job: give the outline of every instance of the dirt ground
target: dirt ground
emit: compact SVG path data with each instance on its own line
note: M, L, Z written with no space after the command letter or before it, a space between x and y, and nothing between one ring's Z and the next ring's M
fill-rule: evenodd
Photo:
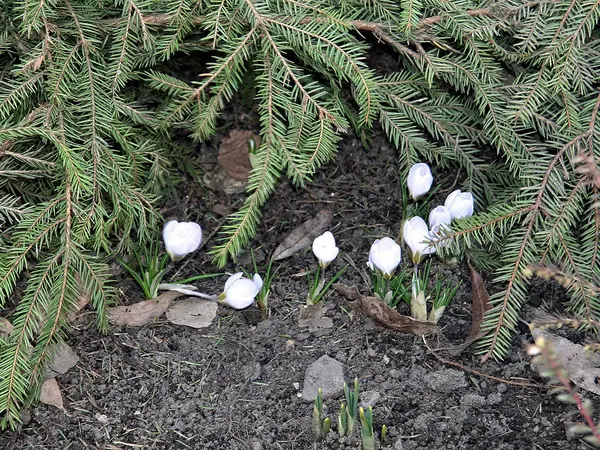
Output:
M321 442L315 442L309 425L313 406L300 397L306 368L324 354L342 363L346 380L359 377L361 388L374 403L375 430L386 424L390 433L381 448L398 450L437 449L525 449L552 450L586 448L581 440L566 437L565 422L580 421L573 407L558 402L543 389L508 385L440 362L427 348L422 339L377 328L355 312L351 314L345 300L333 291L324 301L334 328L311 333L298 327L298 315L306 300L307 282L301 271L316 265L309 249L281 262L270 298L270 320L258 321L256 310L234 311L221 307L211 327L199 330L173 325L164 318L142 327L112 327L106 336L95 331L93 313L87 311L77 319L67 341L81 358L77 365L58 379L65 401L65 413L43 404L29 411L21 431L0 434L0 448L15 449L171 449L250 450L359 449L358 440L339 440L334 433ZM290 230L329 204L335 213L331 228L337 239L342 255L333 264L334 269L351 264L341 281L367 292L365 263L372 240L385 235L395 237L401 221L397 156L385 139L376 137L370 149L364 150L357 139L347 138L342 143L339 157L304 190L298 190L283 180L264 210L264 221L253 243L259 263L264 268L267 256ZM207 237L225 221L217 212L240 204L241 195L227 195L209 190L188 180L182 187L179 202L164 211L165 217L196 220L202 224ZM543 383L531 367L522 346L531 338L523 325L505 362L481 364L471 349L455 359L440 351L442 356L494 377L525 383ZM435 349L466 338L470 327L471 289L469 272L464 263L454 270L444 269L452 278L464 282L441 321L442 337L428 337L427 345ZM214 240L175 269L178 278L217 271L206 252ZM142 300L142 293L122 274L118 285L122 305ZM454 182L455 174L435 173L442 200ZM205 292L220 292L224 276L197 284ZM248 251L226 270L252 269ZM324 401L335 424L342 397ZM555 291L545 288L533 300L552 303ZM199 153L216 157L211 145L199 147ZM238 128L246 119L240 116L231 125Z

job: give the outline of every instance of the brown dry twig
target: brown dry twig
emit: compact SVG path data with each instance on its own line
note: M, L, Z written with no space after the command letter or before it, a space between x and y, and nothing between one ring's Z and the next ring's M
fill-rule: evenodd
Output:
M544 385L533 383L519 382L505 379L493 376L477 370L470 368L459 363L453 361L447 360L438 355L436 351L429 346L426 340L425 336L423 336L423 341L425 345L430 352L437 360L446 365L450 365L458 368L466 372L489 379L495 381L511 385L529 388L542 389L547 389L550 387Z

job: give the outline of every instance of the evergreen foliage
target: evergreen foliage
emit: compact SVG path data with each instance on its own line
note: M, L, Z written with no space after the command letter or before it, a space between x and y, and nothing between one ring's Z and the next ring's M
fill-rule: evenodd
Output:
M600 278L600 213L592 171L578 172L574 157L584 155L593 166L600 159L600 35L600 3L596 0L198 0L6 0L0 7L0 219L3 229L0 263L0 309L16 303L11 319L15 329L0 347L0 408L3 426L16 426L20 410L36 397L46 361L68 326L66 318L80 295L90 295L101 330L106 326L104 310L113 296L106 260L113 254L129 250L132 242L148 243L157 227L152 202L168 183L169 132L177 126L189 130L198 141L213 135L220 113L249 76L253 80L259 109L262 139L243 207L232 215L213 256L221 266L247 244L261 221L261 209L283 175L302 187L320 166L333 159L341 134L351 129L367 144L377 122L397 148L402 170L423 159L441 168L454 167L464 170L464 188L474 191L481 214L457 222L452 246L466 244L475 263L494 269L501 290L493 295L493 306L483 326L490 331L481 348L485 358L501 358L506 352L527 292L527 267L533 263L559 263L577 279L592 281ZM159 64L178 52L205 51L212 57L206 72L189 84L159 70ZM370 36L391 48L398 56L398 71L382 74L366 64ZM588 289L571 285L569 309L575 315L592 320L600 319L600 301ZM141 103L130 83L145 84L165 97L159 107ZM14 302L15 286L25 280L22 296Z

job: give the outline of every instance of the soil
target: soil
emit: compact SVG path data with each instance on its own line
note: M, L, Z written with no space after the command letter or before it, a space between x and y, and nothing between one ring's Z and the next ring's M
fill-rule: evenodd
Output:
M442 348L465 339L470 330L471 281L465 262L455 269L438 266L455 281L463 281L456 297L441 319L442 336L423 339L377 328L363 317L351 312L345 300L333 291L324 300L334 327L312 333L298 327L298 316L306 301L307 281L303 270L315 268L315 259L309 248L274 266L278 271L270 297L270 318L260 322L255 307L240 312L221 307L211 327L199 330L171 324L164 318L138 328L113 326L105 336L96 331L92 311L81 313L66 341L81 358L76 366L57 379L65 400L65 413L44 404L28 410L21 430L0 434L0 449L165 449L250 450L360 449L358 439L339 439L335 432L316 442L310 429L313 406L300 397L307 367L325 354L342 363L347 381L359 377L361 390L371 399L379 397L373 408L375 431L388 426L388 438L380 447L387 450L448 449L552 450L585 448L583 441L566 435L565 423L581 421L574 407L558 402L531 367L523 345L531 339L526 326L520 327L505 361L481 363L471 349L454 359L440 350L439 354L460 364L456 367L442 362L426 348ZM366 262L371 241L386 235L396 237L401 219L397 155L384 138L377 136L367 150L354 137L343 140L337 160L318 173L306 189L296 189L288 181L282 181L264 209L264 219L252 244L260 267L264 267L268 256L289 231L329 204L335 213L331 228L342 251L329 273L350 265L340 281L368 292ZM214 233L224 223L223 210L238 208L243 195L227 195L206 189L189 179L179 187L180 198L162 211L165 216L199 221L210 240L202 250L187 258L170 275L179 278L216 271L206 250L216 242ZM122 273L118 283L120 304L129 304L142 300L142 292ZM455 183L455 173L434 173L441 201ZM216 160L214 144L198 146L198 164L205 168L208 160ZM538 383L538 388L511 385L464 370L460 365L516 383ZM326 410L335 425L342 396L325 400ZM252 269L250 253L246 251L226 270ZM197 283L203 292L220 292L224 277ZM247 128L247 117L238 114L226 125L231 128ZM555 292L547 290L537 295L551 303Z

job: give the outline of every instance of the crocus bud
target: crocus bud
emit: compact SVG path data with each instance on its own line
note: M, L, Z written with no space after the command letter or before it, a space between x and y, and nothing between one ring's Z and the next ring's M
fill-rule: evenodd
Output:
M202 241L202 232L201 228L197 223L191 222L179 222L175 220L168 221L163 229L163 239L166 251L170 256L173 261L179 261L188 254L198 249Z
M242 309L246 308L252 304L256 296L261 290L263 283L262 278L257 274L254 275L252 279L244 277L242 272L240 272L230 276L226 282L224 292L219 295L219 301L235 309Z
M375 240L370 249L368 265L373 270L378 269L385 277L390 278L400 262L401 258L401 248L394 240L388 237L385 237L381 239Z
M429 227L432 233L437 234L442 230L440 229L446 228L451 224L452 218L449 212L445 206L438 206L432 210L429 215Z
M319 261L319 264L324 268L336 258L339 252L339 248L336 245L334 237L331 232L328 231L314 239L312 246L313 252Z
M415 200L417 200L429 191L433 182L433 177L430 169L428 165L424 163L417 163L411 167L407 179L407 186L411 197Z
M446 199L444 205L448 210L453 220L473 215L474 207L474 202L473 195L469 192L461 192L461 190L454 190Z
M403 229L403 237L404 241L411 250L412 260L415 264L421 262L424 257L435 252L435 247L431 246L430 243L431 237L427 225L423 219L417 216L405 222Z

